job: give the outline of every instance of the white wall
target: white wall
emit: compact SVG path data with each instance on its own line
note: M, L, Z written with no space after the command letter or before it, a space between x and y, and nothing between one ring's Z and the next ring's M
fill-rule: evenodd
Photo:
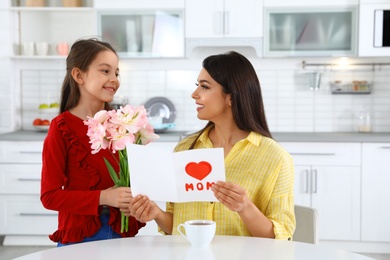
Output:
M308 67L304 70L301 65L302 59L263 59L255 57L249 50L238 49L250 58L255 67L261 83L267 117L272 131L277 132L352 132L357 131L357 114L366 105L371 112L372 124L372 131L377 132L390 132L390 89L389 66L373 71L371 66L358 68L352 71L338 71L325 67ZM127 96L132 105L140 105L146 102L149 98L157 96L165 96L173 102L177 111L176 130L197 130L205 124L196 118L196 109L195 104L191 97L203 58L210 54L209 50L200 50L196 56L188 59L122 59L120 64L121 70L121 87L117 94ZM35 61L20 61L22 89L21 93L22 107L22 124L24 129L32 129L31 123L33 118L38 116L37 108L40 102L53 102L58 100L62 81L64 74L63 61L49 61L40 63L43 69L25 69L26 63ZM365 95L337 95L331 94L329 82L339 79L349 83L353 80L366 80L373 83L373 90L371 94ZM310 90L306 72L317 70L323 75L319 90ZM217 49L210 52L215 53L225 52L224 49ZM372 60L361 60L359 62L371 62ZM329 59L318 62L333 62Z

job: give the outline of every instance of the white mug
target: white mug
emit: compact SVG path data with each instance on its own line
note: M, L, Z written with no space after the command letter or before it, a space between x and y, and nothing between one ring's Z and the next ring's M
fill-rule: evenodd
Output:
M44 56L48 54L49 48L49 44L46 42L37 42L36 45L36 49L37 55Z
M35 43L33 42L24 42L22 45L23 55L29 56L33 56L35 53Z
M207 247L210 243L214 237L216 228L216 222L209 220L189 220L183 224L179 224L177 228L178 232L189 241L193 247ZM183 233L181 229L184 229L184 233Z

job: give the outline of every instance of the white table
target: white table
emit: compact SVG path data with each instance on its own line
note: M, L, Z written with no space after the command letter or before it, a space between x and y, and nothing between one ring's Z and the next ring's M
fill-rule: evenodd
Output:
M186 239L178 235L172 236L143 236L130 238L116 239L78 244L57 248L49 249L23 256L17 259L39 260L82 259L102 259L106 260L117 259L180 259L189 260L193 259L208 260L220 259L225 260L233 259L280 260L304 259L313 260L335 260L339 259L348 260L367 260L372 258L361 255L325 246L296 242L261 238L230 236L216 236L208 248L193 248Z

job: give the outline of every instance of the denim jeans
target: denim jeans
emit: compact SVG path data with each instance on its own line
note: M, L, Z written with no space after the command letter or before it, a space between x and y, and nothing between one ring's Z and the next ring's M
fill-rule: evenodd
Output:
M101 214L100 217L101 227L97 233L96 233L90 237L85 238L80 242L69 243L63 244L59 242L57 246L58 247L60 247L79 243L95 241L102 240L118 238L121 238L121 235L113 231L111 227L108 224L109 216L111 215L107 214Z

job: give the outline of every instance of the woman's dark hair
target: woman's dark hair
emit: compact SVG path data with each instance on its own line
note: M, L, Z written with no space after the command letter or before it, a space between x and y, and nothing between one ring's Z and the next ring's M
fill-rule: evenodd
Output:
M270 138L272 137L267 124L262 96L260 83L255 70L249 60L241 54L234 51L231 51L223 54L213 55L205 58L202 64L203 68L207 71L212 78L221 85L225 94L230 94L233 118L239 129L247 131L253 131ZM213 124L213 122L208 122L204 128L199 131L199 137L206 128ZM196 138L190 149L193 148L197 140Z
M68 56L66 60L66 74L62 86L60 102L60 113L68 110L76 106L80 99L80 93L79 88L77 82L73 78L71 74L73 68L79 68L81 71L86 72L91 64L95 59L100 52L109 50L117 55L116 51L109 43L103 42L95 38L89 39L82 39L78 40L73 44L71 48ZM107 102L105 105L105 109L111 109L110 105Z

